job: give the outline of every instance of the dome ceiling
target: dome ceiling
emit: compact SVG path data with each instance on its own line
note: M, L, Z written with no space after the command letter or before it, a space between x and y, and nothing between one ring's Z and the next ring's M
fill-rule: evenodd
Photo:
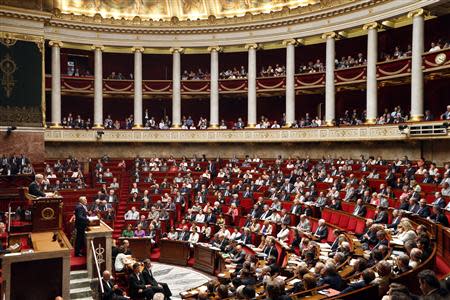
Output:
M180 20L187 20L208 19L209 15L218 18L243 16L247 13L255 14L268 13L281 10L286 7L291 9L316 4L327 1L311 0L57 0L54 7L65 13L81 14L91 16L99 14L104 18L108 18L113 17L117 19L123 18L128 19L132 19L138 15L141 19L164 20L169 20L176 16Z

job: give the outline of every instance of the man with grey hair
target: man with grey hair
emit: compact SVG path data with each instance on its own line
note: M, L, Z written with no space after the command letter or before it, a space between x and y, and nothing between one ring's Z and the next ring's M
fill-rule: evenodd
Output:
M35 180L29 185L28 189L28 193L35 197L45 197L46 195L43 191L43 187L42 187L44 180L44 176L41 174L36 174L35 176Z
M81 253L85 245L85 232L88 225L88 221L87 214L88 210L86 204L87 206L87 199L84 195L79 197L79 202L76 207L74 212L75 216L76 239L75 250L75 256L83 256Z

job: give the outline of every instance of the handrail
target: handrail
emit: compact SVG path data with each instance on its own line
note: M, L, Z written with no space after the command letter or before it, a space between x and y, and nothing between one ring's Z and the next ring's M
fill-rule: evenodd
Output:
M91 247L93 254L94 259L96 267L97 273L99 280L101 290L101 294L105 293L104 292L104 289L102 281L102 277L100 273L100 268L98 263L97 256L96 254L94 244L92 239L91 242Z

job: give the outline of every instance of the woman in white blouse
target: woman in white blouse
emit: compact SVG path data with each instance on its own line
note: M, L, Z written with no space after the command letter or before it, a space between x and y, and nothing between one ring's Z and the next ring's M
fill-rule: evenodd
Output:
M401 240L404 243L409 240L413 240L416 239L417 235L412 225L409 220L405 219L404 219L402 220L401 220L397 227L397 231L398 233L397 238Z
M233 231L230 236L230 240L238 240L241 236L242 235L240 231L240 228L238 227L234 227Z
M204 215L202 210L200 208L200 210L196 216L195 218L195 222L198 223L204 223L205 219L205 215Z
M199 234L197 232L197 228L194 227L192 232L191 233L189 237L188 242L192 244L196 244L199 240Z
M263 225L260 230L260 234L265 235L272 235L272 226L269 221L270 220L265 220Z
M286 242L288 239L289 233L289 229L286 224L282 224L281 227L281 228L277 235L277 239L282 242Z

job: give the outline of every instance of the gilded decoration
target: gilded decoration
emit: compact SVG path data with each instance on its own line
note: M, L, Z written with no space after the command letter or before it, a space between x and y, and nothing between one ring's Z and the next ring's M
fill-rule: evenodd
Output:
M4 106L0 106L0 126L11 126L12 123L16 126L40 126L42 121L42 113L40 107L20 107Z
M17 69L17 65L16 64L9 54L8 52L0 61L0 71L2 75L2 79L1 84L5 94L6 98L10 98L12 94L13 90L15 86L14 73L15 73Z

